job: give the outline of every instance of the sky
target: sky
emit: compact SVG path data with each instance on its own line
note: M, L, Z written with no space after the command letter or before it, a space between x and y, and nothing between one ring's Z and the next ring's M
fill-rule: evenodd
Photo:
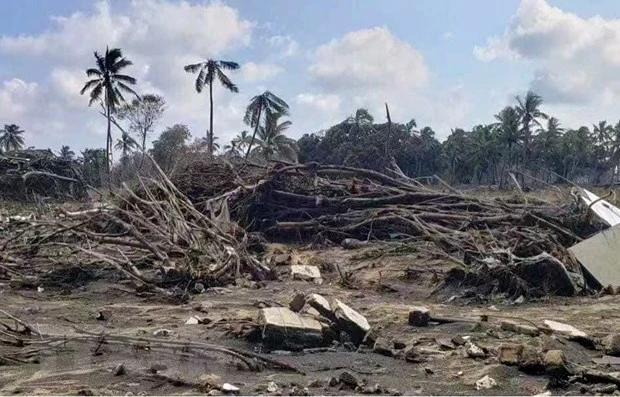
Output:
M95 66L93 51L105 52L106 46L119 47L134 64L125 71L138 79L137 92L164 95L168 106L155 134L176 123L187 124L194 137L204 136L209 123L208 95L195 93L194 76L183 71L183 66L210 58L237 61L242 68L228 75L239 87L238 95L214 86L214 132L223 144L248 127L241 121L250 98L268 89L290 104L291 138L318 131L345 119L361 106L369 109L379 123L385 120L384 102L389 104L392 120L405 123L414 117L419 126L431 126L441 141L454 129L493 122L493 116L504 106L514 104L514 97L532 90L544 98L543 110L559 119L566 129L589 125L604 119L614 123L620 119L620 2L616 0L392 0L388 2L376 0L267 0L191 1L161 0L25 0L0 2L0 125L14 123L26 130L26 144L56 150L66 143L76 150L105 146L106 122L96 106L88 107L88 97L78 94L87 78L84 70Z

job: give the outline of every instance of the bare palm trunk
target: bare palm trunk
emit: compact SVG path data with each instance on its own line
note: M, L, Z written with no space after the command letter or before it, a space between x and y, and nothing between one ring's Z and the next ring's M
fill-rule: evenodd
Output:
M250 142L245 156L245 160L249 159L248 158L258 130L260 123L260 118L262 110L262 108L259 108L259 109L256 126L254 131Z
M210 85L209 83L210 105L210 123L209 136L207 137L209 141L209 154L212 159L213 156L213 140L214 136L213 125L213 91L212 86L213 88L213 83L212 81Z
M109 102L106 97L106 104L107 122L107 126L106 149L106 171L109 176L110 170L110 153L111 131L111 121L110 106Z

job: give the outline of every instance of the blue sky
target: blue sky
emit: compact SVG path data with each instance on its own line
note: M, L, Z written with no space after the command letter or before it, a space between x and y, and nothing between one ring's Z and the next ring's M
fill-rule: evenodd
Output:
M252 96L268 88L291 104L292 136L317 131L345 118L359 107L368 107L378 120L383 120L383 102L389 102L394 119L404 122L415 117L419 124L432 126L441 139L453 128L493 121L493 115L531 87L546 99L545 109L570 128L604 119L616 122L620 116L620 3L615 0L449 0L427 1L402 0L380 1L326 0L304 1L270 0L234 0L217 2L160 0L108 1L53 0L16 2L0 2L0 124L15 123L26 128L28 144L57 149L65 142L77 149L103 146L105 121L78 92L85 79L84 69L93 65L93 50L103 50L106 44L121 47L135 65L127 71L139 79L138 91L162 93L168 101L168 111L157 131L175 123L187 123L194 136L202 136L208 124L208 98L192 91L192 76L182 71L183 64L209 57L234 60L242 64L242 70L230 76L241 87L238 96L216 89L215 133L225 142L244 128L241 121L244 107Z

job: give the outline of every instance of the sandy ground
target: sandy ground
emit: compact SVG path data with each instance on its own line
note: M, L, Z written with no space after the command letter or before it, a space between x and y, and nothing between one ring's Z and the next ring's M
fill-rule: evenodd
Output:
M540 350L561 349L575 365L595 367L591 359L603 356L603 351L589 350L579 344L554 335L526 336L500 330L498 324L509 317L539 325L546 319L568 323L597 338L620 330L620 296L557 298L519 304L498 297L488 302L473 304L429 295L449 265L413 254L375 258L361 251L333 248L310 251L281 246L271 248L294 253L295 260L321 265L324 278L322 285L290 279L286 265L280 266L281 280L269 282L264 286L248 285L208 290L182 305L167 304L154 297L139 296L131 286L111 272L94 272L94 279L79 281L71 288L62 290L50 287L41 292L31 289L14 289L0 279L0 300L2 308L31 324L43 333L70 334L75 327L91 331L150 338L156 330L167 329L171 334L164 339L199 341L263 352L261 344L249 342L243 336L253 328L259 307L287 305L294 291L316 292L330 299L338 298L366 316L375 331L389 341L398 340L426 352L421 363L412 363L374 353L369 349L350 351L340 345L331 351L311 353L273 352L268 355L299 368L304 374L268 369L254 373L223 355L209 354L200 358L183 356L182 351L146 351L136 348L72 342L41 355L39 363L16 366L0 366L0 394L90 394L124 395L199 394L206 392L201 385L206 376L219 384L227 382L239 387L242 394L275 394L340 395L373 392L367 388L376 384L382 394L429 395L530 395L545 392L549 379L547 375L527 375L515 367L499 364L495 351L502 342L511 341L528 344ZM477 320L482 313L489 315L489 323L463 322L418 328L407 325L408 310L413 305L426 305L435 314ZM487 358L475 359L463 356L462 348L441 347L453 336L466 336L488 351ZM345 370L354 372L367 387L356 391L338 385L329 387L330 378L337 377ZM497 381L497 386L487 390L476 390L473 383L487 374ZM352 275L352 288L342 287L336 266ZM184 325L192 314L208 319L209 324ZM568 389L552 390L553 394L580 394L579 385L571 385ZM127 368L126 375L115 376L112 369L121 362ZM275 382L277 389L268 389L269 382ZM106 320L96 319L101 310ZM155 366L160 368L156 375L150 370Z

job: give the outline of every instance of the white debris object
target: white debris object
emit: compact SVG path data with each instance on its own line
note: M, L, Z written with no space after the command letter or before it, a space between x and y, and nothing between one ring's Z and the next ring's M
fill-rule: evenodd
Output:
M549 327L552 331L570 336L577 337L587 337L586 333L578 329L573 326L566 324L550 320L544 320L544 324Z
M185 325L196 325L201 323L199 322L201 322L199 318L195 316L192 316L185 321Z
M487 375L484 376L484 377L475 382L475 389L477 390L490 389L496 386L497 386L497 381L493 378L492 378Z
M291 265L291 272L293 279L313 281L322 280L320 271L317 266L307 265Z
M238 392L240 389L237 387L229 383L224 383L221 388L222 390L222 391L230 393L234 392Z
M590 208L594 212L604 221L611 226L614 226L620 224L620 209L616 207L607 201L602 199L593 193L583 188L578 188L577 190L582 199Z

